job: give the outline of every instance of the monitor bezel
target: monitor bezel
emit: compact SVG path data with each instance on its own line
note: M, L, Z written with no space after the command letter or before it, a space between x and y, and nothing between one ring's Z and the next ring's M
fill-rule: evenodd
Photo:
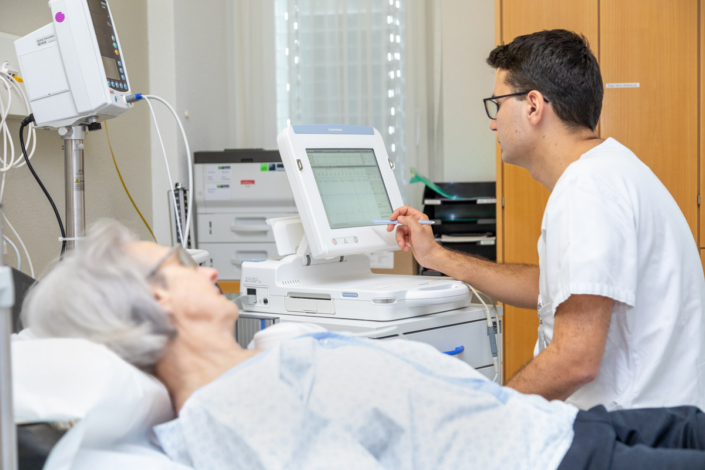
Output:
M313 258L332 258L338 256L398 250L394 232L387 232L385 225L331 229L308 157L307 149L372 149L393 211L404 205L390 160L380 133L371 127L355 126L329 126L330 129L342 129L341 133L297 133L292 126L282 131L278 139L279 148ZM357 242L335 244L333 240L357 238ZM369 128L369 133L346 133L352 128L365 130Z

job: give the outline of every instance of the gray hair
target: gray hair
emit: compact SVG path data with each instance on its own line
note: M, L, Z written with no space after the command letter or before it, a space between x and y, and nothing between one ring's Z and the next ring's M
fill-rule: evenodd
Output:
M154 298L146 277L149 266L144 266L126 251L127 244L138 240L127 228L115 220L103 219L92 226L79 248L69 253L42 279L30 291L23 304L22 315L23 324L39 337L59 337L82 338L104 345L128 362L145 371L151 371L163 354L169 339L174 336L175 330L167 315Z

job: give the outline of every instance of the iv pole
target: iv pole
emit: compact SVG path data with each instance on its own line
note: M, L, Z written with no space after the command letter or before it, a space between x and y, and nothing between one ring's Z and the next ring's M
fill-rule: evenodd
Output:
M74 250L85 234L85 202L84 179L84 143L87 127L82 125L62 127L57 130L64 142L65 172L65 206L66 214L65 218L67 250ZM95 122L89 125L99 129L101 125Z
M11 269L3 264L2 254L0 251L0 468L4 470L16 470L18 466L17 435L14 421L11 352L12 315L11 308L14 303L14 292ZM0 206L0 235L2 232L2 210Z

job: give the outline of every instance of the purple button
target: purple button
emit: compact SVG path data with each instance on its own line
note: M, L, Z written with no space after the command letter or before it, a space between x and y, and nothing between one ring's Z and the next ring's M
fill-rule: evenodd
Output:
M64 21L65 20L65 16L62 12L58 12L55 16L56 21L60 23Z

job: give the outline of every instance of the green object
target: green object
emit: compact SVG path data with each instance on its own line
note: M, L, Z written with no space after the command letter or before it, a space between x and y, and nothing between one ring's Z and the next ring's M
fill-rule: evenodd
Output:
M469 199L462 197L458 196L449 194L439 187L439 186L423 175L417 174L414 168L410 168L410 170L412 177L410 180L410 184L417 183L421 182L438 194L448 199L456 200L460 200Z
M268 171L268 164L266 163L262 163L260 167L260 170L263 171Z

